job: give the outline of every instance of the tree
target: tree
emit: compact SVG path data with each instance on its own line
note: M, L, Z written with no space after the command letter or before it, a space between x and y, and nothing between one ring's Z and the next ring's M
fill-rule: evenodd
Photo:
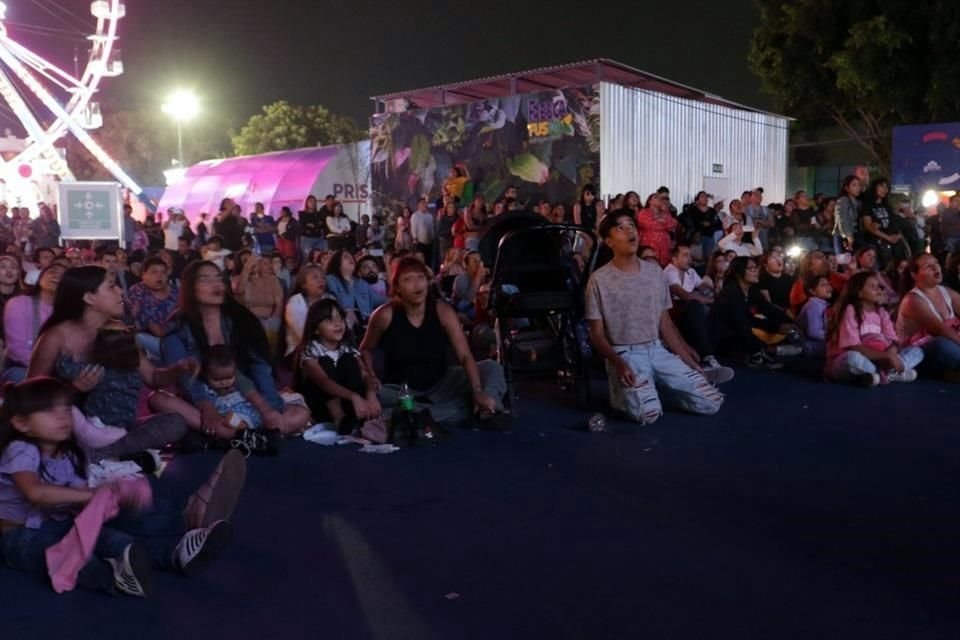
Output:
M366 133L360 131L350 118L336 115L320 105L306 106L292 105L285 101L279 101L263 107L262 113L254 115L238 133L230 133L235 155L250 155L306 147L348 143L362 139Z
M754 34L749 59L752 70L762 79L764 90L775 97L778 109L808 124L830 119L867 151L882 173L889 171L891 127L899 124L935 122L960 118L960 75L955 72L956 59L960 59L960 4L953 0L929 0L921 3L907 0L852 0L841 3L830 0L758 0L762 22Z

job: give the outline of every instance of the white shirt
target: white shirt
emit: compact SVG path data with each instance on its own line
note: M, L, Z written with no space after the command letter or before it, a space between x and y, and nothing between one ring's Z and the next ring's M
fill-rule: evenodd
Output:
M351 229L350 220L346 215L336 216L331 215L327 217L327 227L331 233L339 235L349 233Z
M689 268L683 273L671 263L664 268L664 274L668 288L674 285L679 285L685 292L692 293L702 283L702 279L694 269Z
M746 243L738 242L735 235L731 232L719 241L718 246L724 251L734 251L738 256L749 257L757 257L763 254L763 249L758 235L755 231L752 235L752 243Z
M434 233L434 218L427 212L416 211L411 218L411 234L414 242L421 244L432 244Z
M185 225L181 222L177 221L170 221L164 230L165 240L165 249L176 251L178 248L178 243L179 239L183 234Z
M285 355L289 355L294 352L300 343L308 311L308 306L305 296L301 293L291 297L287 303L284 316L286 328L286 348ZM330 294L325 294L323 298L331 298Z

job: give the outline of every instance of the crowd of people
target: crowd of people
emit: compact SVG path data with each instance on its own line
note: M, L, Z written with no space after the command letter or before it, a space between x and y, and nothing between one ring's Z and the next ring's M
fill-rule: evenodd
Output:
M200 213L192 225L179 208L137 222L126 208L124 244L80 242L61 248L58 229L42 225L10 238L0 259L4 395L0 423L0 550L8 566L38 573L50 571L50 550L75 528L89 526L88 509L128 504L132 492L105 485L112 493L89 488L92 466L111 460L150 467L148 451L172 445L182 453L205 447L230 451L179 513L162 514L165 526L138 535L104 515L96 548L86 549L73 580L78 586L144 596L150 567L195 573L209 562L229 539L229 520L243 483L245 454L275 454L283 441L320 422L344 436L382 442L392 415L413 415L438 433L458 424L501 431L511 424L503 367L486 341L495 311L488 308L490 271L477 249L496 218L532 210L550 221L589 231L594 242L571 243L570 251L600 254L584 290L584 316L592 349L606 363L612 408L645 425L658 420L665 404L698 414L717 413L725 400L718 387L735 375L721 360L773 371L798 354L822 359L825 379L868 386L914 381L919 373L960 379L960 292L960 199L929 222L889 202L889 183L862 174L845 179L839 198L809 197L802 190L782 205L764 205L762 189L753 189L727 205L702 192L677 211L665 186L643 200L634 191L603 201L589 184L574 203L520 202L512 186L492 204L469 193L469 176L459 167L452 170L441 199L352 222L334 197L308 197L297 214L284 206L275 217L258 204L246 219L237 203L225 198L214 216Z

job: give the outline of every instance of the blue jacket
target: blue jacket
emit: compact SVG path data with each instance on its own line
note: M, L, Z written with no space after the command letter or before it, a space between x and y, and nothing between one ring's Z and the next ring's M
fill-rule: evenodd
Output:
M338 302L345 310L358 309L360 313L361 318L365 319L369 317L376 308L387 302L386 298L372 290L367 282L355 277L349 285L336 276L328 275L326 279L327 289L331 294L335 296Z
M258 391L272 408L282 412L284 403L273 380L271 364L250 350L245 353L237 353L238 367L242 373L252 380ZM202 361L197 343L188 324L183 320L178 320L169 333L161 339L161 355L164 366L169 366L185 358L191 357ZM179 381L179 386L189 401L196 403L204 400L203 383L200 379L191 380L189 375L183 375ZM221 315L221 327L225 340L230 343L233 323L225 315Z

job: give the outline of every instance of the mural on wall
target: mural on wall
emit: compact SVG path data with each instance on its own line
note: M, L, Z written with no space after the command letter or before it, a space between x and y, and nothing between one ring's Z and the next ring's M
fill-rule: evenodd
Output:
M422 195L432 204L442 197L443 187L453 167L464 167L470 179L464 190L464 199L480 194L490 203L502 196L508 186L517 186L519 202L532 208L542 198L569 206L574 201L582 185L599 181L600 104L598 86L590 86L492 99L473 103L373 116L371 123L371 178L375 210L395 212L401 206L414 204Z

